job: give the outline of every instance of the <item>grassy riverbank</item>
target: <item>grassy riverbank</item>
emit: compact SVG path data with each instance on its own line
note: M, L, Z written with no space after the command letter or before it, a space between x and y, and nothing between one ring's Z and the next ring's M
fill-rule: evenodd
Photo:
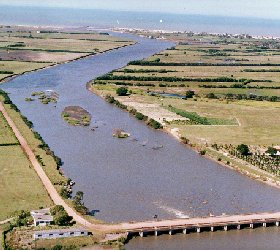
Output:
M131 62L127 67L117 70L98 78L90 83L92 91L101 96L111 95L123 105L157 121L163 124L164 128L177 138L184 138L184 142L199 152L227 166L238 170L254 178L273 183L278 185L279 179L277 158L263 156L268 148L280 144L279 138L280 112L280 82L279 78L280 58L280 42L275 40L258 40L248 37L238 37L180 34L160 34L159 36L177 42L177 46L140 61ZM241 144L249 145L252 156L247 158L230 154ZM129 95L123 96L117 96L116 91L120 86L128 89ZM267 168L261 163L267 160L270 164ZM274 161L276 165L270 166ZM153 34L154 38L159 34Z

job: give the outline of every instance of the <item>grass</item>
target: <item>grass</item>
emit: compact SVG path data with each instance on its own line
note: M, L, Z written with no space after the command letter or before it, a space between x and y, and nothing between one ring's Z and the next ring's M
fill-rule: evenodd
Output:
M73 246L77 247L74 249L80 249L81 247L90 246L97 244L98 240L92 236L87 236L89 237L77 237L67 238L57 239L43 240L39 240L36 242L36 246L39 248L43 248L50 249L58 245L64 246L65 247L69 247Z
M199 115L195 112L190 112L180 109L174 107L170 105L170 106L167 107L170 111L176 113L176 114L189 119L191 123L195 124L208 125L237 125L236 121L234 120L230 120L215 118L211 118L203 117Z
M13 145L11 146L0 146L0 201L1 199L0 208L0 221L10 217L16 210L26 210L37 209L40 207L48 207L53 204L35 171L19 145ZM9 126L1 113L0 118L1 135L0 139L2 143L16 143L17 141ZM4 131L5 136L2 135Z
M14 135L13 131L12 130L8 124L2 113L0 113L0 145L11 144L18 144L18 141Z
M47 154L45 150L41 149L39 146L41 145L41 141L35 138L34 135L33 131L25 124L21 117L19 113L9 107L11 106L5 104L5 107L10 116L11 117L23 136L25 138L29 145L32 149L35 155L39 155L44 165L42 166L44 170L50 179L57 189L59 192L64 182L65 183L66 183L68 178L60 174L57 170L57 165L55 161L52 156ZM0 96L0 101L3 101L3 97Z
M36 70L36 69L45 67L50 65L50 63L44 63L28 62L10 61L0 61L0 70L14 71L14 74L20 74L29 71ZM1 74L0 77L0 81L6 77L11 75L13 74Z
M237 145L241 143L252 145L266 145L279 144L279 133L278 129L280 122L280 107L279 103L260 102L261 106L256 102L249 101L231 102L221 102L216 100L212 101L199 100L195 102L191 100L185 104L177 102L177 106L202 115L206 115L209 117L221 117L235 118L240 122L240 126L193 126L171 125L174 127L178 127L180 130L182 135L190 139L203 143L233 144Z

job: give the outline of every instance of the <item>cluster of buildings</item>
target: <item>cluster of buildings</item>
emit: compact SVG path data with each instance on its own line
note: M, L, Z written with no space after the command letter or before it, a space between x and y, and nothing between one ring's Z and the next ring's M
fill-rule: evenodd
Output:
M43 230L35 231L33 234L33 238L34 240L43 239L53 239L71 237L78 237L91 235L89 231L83 228L67 228L65 229L57 229ZM33 219L34 223L34 226L39 227L44 227L52 225L54 223L54 219L50 212L50 209L43 209L39 210L35 210L31 211L31 215Z

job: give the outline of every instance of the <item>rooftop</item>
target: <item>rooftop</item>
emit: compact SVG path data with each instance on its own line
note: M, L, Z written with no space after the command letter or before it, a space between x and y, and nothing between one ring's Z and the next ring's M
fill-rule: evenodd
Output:
M67 228L65 229L53 229L49 230L35 231L34 234L53 234L62 233L77 232L87 232L89 231L83 228Z

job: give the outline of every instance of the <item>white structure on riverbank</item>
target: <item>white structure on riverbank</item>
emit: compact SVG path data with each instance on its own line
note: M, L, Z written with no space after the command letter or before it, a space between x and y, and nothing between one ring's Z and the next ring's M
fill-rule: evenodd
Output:
M67 229L58 229L39 231L35 231L33 236L34 240L43 239L55 239L59 238L76 237L87 236L90 234L89 231L86 230L82 228L69 228Z
M40 210L35 210L31 211L31 215L33 218L34 222L34 226L46 226L52 224L53 220L53 216L50 215L50 209L42 209Z

